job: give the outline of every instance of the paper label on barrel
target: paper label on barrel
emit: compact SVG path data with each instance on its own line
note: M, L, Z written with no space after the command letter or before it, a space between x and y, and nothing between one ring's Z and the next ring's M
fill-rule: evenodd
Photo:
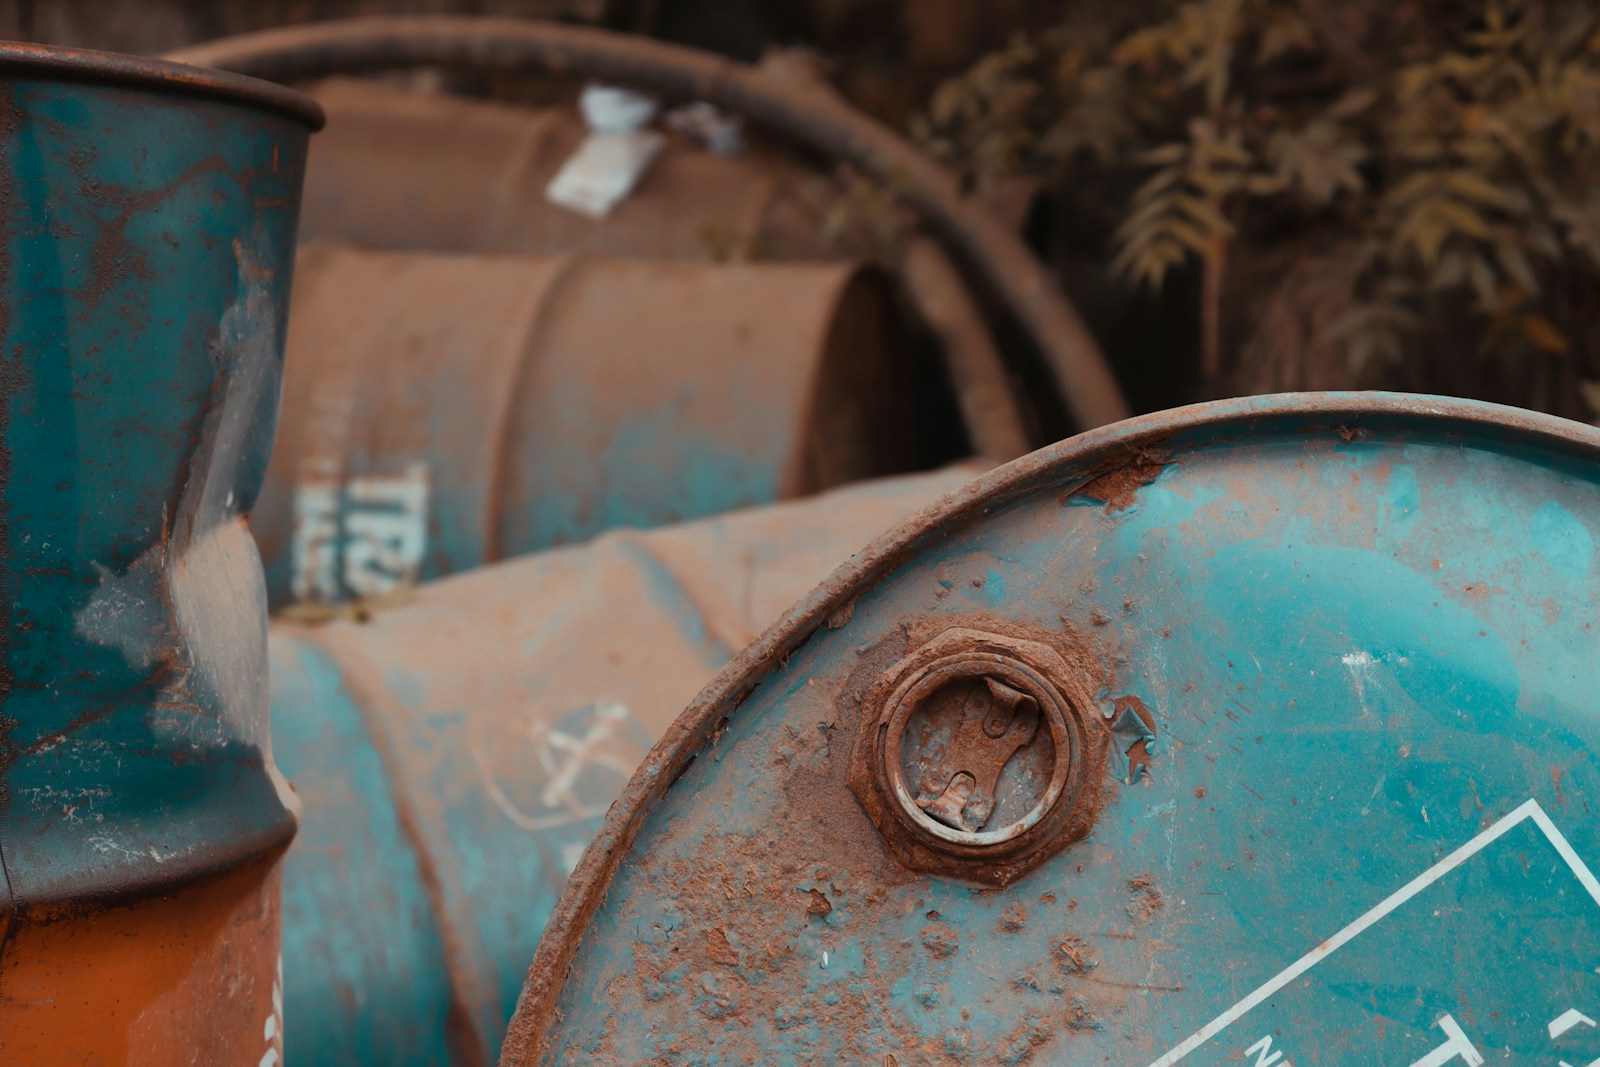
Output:
M1538 802L1529 800L1367 911L1154 1062L1150 1067L1219 1067L1238 1063L1256 1067L1307 1067L1311 1064L1380 1065L1384 1067L1476 1067L1491 1062L1562 1067L1600 1067L1600 882Z

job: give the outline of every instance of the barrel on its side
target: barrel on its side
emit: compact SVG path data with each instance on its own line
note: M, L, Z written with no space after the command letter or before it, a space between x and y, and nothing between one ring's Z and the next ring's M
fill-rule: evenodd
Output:
M301 239L346 242L378 248L462 252L493 251L546 255L573 253L711 262L754 257L828 259L820 223L833 196L826 179L759 145L737 156L717 155L673 133L634 189L603 218L596 220L549 203L544 190L588 134L572 105L531 108L413 91L347 79L330 79L312 90L330 114L330 126L308 168Z
M278 443L252 527L262 548L273 603L374 597L415 579L430 579L494 560L584 539L612 526L654 526L799 495L912 466L911 401L891 300L876 272L850 264L709 265L636 261L386 252L318 245L302 253L290 332L289 368Z
M0 1059L9 1064L66 1063L268 1065L279 1060L279 861L295 829L294 803L272 761L267 715L265 608L259 559L243 520L259 489L273 433L300 187L309 133L321 115L310 99L265 83L129 57L0 44L0 285L0 627L0 933Z
M1592 1063L1600 1054L1600 710L1594 679L1600 656L1600 430L1526 412L1434 397L1313 394L1222 402L1109 426L1003 467L871 547L804 602L695 700L634 779L574 873L538 951L502 1063L1060 1063L1144 1065Z
M814 498L646 532L615 530L584 546L554 550L435 583L416 591L414 603L373 614L370 622L312 627L275 623L271 637L273 707L280 759L305 807L304 826L285 866L285 969L289 1059L298 1064L487 1064L493 1061L529 957L569 871L639 760L691 696L774 616L864 541L968 480L976 468L968 467L850 487Z

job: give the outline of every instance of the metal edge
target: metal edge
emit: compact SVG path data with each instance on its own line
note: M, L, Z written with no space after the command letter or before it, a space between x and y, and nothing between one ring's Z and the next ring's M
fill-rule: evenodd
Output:
M277 112L301 122L314 133L325 125L324 109L315 99L296 90L269 81L179 62L103 51L0 40L0 76L27 76L80 83L100 83L207 97Z
M701 747L714 743L758 680L806 641L837 610L932 539L1013 500L1069 468L1117 466L1135 457L1135 451L1175 435L1232 426L1273 431L1290 419L1320 418L1329 432L1354 431L1364 419L1404 417L1449 433L1449 429L1500 431L1506 441L1578 452L1600 464L1600 429L1549 415L1483 402L1415 394L1343 392L1278 394L1210 402L1133 418L1063 440L989 472L886 532L841 566L718 673L656 743L608 812L600 831L583 854L545 928L502 1047L501 1067L530 1067L539 1060L575 950L648 813L678 779Z
M299 818L285 808L284 814L253 833L226 841L226 847L174 855L149 866L94 872L86 879L81 871L28 884L24 893L13 895L14 917L25 920L39 912L55 919L106 909L128 907L217 880L269 858L275 860L287 852L298 830Z
M238 35L174 51L168 57L292 82L336 72L350 74L428 65L540 71L620 83L675 100L703 99L838 162L850 164L890 186L931 225L958 260L969 261L1037 350L1055 380L1062 403L1077 426L1096 426L1126 417L1129 407L1098 345L1052 275L1011 229L986 208L964 195L954 174L900 134L856 109L818 79L782 77L729 58L671 43L587 26L499 16L437 15L372 15L307 23Z

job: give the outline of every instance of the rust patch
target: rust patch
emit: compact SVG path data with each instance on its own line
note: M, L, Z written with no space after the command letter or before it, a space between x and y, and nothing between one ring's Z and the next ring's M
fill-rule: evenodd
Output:
M532 1064L548 1042L569 968L582 949L619 867L640 857L631 850L678 772L706 744L716 722L736 713L746 694L772 677L842 603L933 543L969 529L995 506L1034 493L1059 492L1092 472L1103 472L1108 438L1094 432L1025 457L907 522L863 551L747 650L679 717L612 809L596 841L584 855L544 933L504 1046L503 1063ZM1487 412L1466 404L1440 399L1309 394L1275 400L1264 408L1261 400L1225 402L1150 417L1116 431L1120 455L1130 435L1152 447L1179 435L1246 427L1254 434L1289 425L1296 432L1330 431L1333 425L1367 418L1400 419L1438 430L1454 426L1525 432L1535 441L1591 462L1600 457L1591 429L1528 413ZM736 848L750 858L750 872L784 870L795 832L823 834L830 854L857 857L880 881L860 899L910 881L913 876L898 874L872 824L860 816L849 791L837 788L841 744L784 787L789 838L759 831ZM840 703L840 736L857 730L861 701L877 673L894 661L896 652L868 647L839 691L856 704ZM1100 989L1126 1000L1128 990L1088 979L1082 995L1070 992L1064 1022L1069 1029L1094 1027ZM903 1040L912 1039L878 1008L846 997L828 1025L842 1029L858 1018ZM908 974L916 961L898 946L866 941L862 964L881 973ZM663 882L695 874L696 863L670 864L661 873ZM1073 637L1060 643L1074 663L1091 644ZM753 912L751 928L769 925L781 906ZM1108 661L1086 665L1103 676ZM694 890L683 882L680 896L691 900ZM730 904L718 896L716 907L725 912ZM769 893L756 901L763 906L776 898ZM874 1062L864 1051L858 1062ZM1107 782L1103 793L1120 788Z
M993 620L944 620L911 637L915 650L886 666L860 690L848 686L836 704L841 719L860 715L849 771L850 787L892 851L910 869L935 871L1004 885L1087 833L1104 801L1110 734L1093 698L1103 681L1104 656L1094 655L1092 644ZM993 789L1005 760L1026 748L1042 785L1038 796L1014 797L1010 815L993 828L987 824L998 802ZM900 740L929 730L930 752L942 752L938 767L906 766ZM938 731L950 728L952 714L961 721L956 734L941 743ZM927 726L935 715L943 715L945 726Z
M726 966L738 966L740 960L738 952L731 945L724 930L719 928L715 928L706 933L705 944L706 954L709 959L716 963Z
M1066 1021L1067 1028L1072 1031L1083 1032L1094 1032L1102 1028L1102 1023L1092 1010L1084 996L1074 996L1069 1005Z
M941 959L950 957L959 950L959 934L953 926L942 922L934 922L923 928L920 941L923 946L933 957Z
M118 188L86 183L80 193L87 201L108 204L118 211L110 221L95 220L101 229L91 254L90 276L79 292L84 304L83 317L88 318L104 295L128 274L141 281L149 281L153 275L142 254L125 236L125 229L136 213L147 211L171 196L185 185L207 174L227 174L226 166L220 157L212 156L194 163L160 188L134 193Z
M1129 748L1126 754L1129 765L1129 774L1130 780L1137 780L1148 773L1152 758L1148 748L1148 740L1140 739Z
M1127 462L1097 476L1071 494L1105 502L1106 513L1113 513L1130 507L1135 503L1138 490L1155 481L1171 461L1170 456L1151 450L1139 450L1131 455Z
M1164 907L1164 900L1151 875L1145 873L1129 881L1128 887L1131 897L1128 907L1129 916L1136 922L1146 922Z
M1056 961L1064 972L1070 976L1081 976L1099 966L1099 959L1091 946L1079 936L1067 932L1055 945Z

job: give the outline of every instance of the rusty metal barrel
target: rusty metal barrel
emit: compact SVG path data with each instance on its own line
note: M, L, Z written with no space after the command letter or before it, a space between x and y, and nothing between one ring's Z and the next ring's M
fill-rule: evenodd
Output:
M756 141L738 154L716 154L671 130L635 189L601 219L552 205L546 197L547 186L588 135L583 120L570 104L530 108L347 79L329 79L311 90L329 114L329 127L308 167L301 239L327 240L380 248L457 252L496 251L543 255L571 253L709 262L753 258L826 258L822 222L833 196L824 179Z
M944 471L857 485L809 499L649 531L615 530L585 545L545 552L436 582L415 591L413 603L373 612L368 623L348 621L315 627L275 622L271 635L271 673L278 758L305 807L303 828L285 863L285 991L289 1062L484 1065L493 1061L531 953L568 872L638 761L695 691L789 603L867 539L968 480L980 468L969 464Z
M538 549L580 541L613 526L654 526L795 496L912 467L911 378L891 301L879 274L857 264L711 265L679 262L398 252L315 244L302 252L290 331L287 381L276 449L252 526L262 550L273 604L380 596L400 586Z
M274 426L299 195L309 133L322 119L310 98L250 79L124 56L3 43L0 47L0 249L4 289L0 313L0 622L0 1059L7 1063L208 1064L265 1067L281 1058L279 882L281 857L295 830L295 804L273 763L267 716L265 608L260 563L243 519L260 487Z
M637 772L576 869L541 942L500 1062L510 1067L540 1063L1096 1063L1174 1065L1592 1063L1600 1056L1600 711L1594 676L1600 657L1600 430L1469 401L1379 394L1320 394L1234 400L1136 419L1053 446L991 473L870 546L739 656L683 713Z

